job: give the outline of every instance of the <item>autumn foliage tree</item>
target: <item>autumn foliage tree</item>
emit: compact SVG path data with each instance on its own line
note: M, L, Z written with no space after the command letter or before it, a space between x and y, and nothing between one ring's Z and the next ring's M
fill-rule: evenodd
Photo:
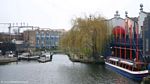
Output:
M96 58L96 57L100 56L103 52L104 48L105 48L109 38L110 33L109 35L108 31L109 33L109 26L108 26L106 21L105 18L104 18L100 16L96 17L95 16L91 16L89 17L81 18L77 18L74 20L73 21L73 25L71 29L72 30L70 30L64 35L60 41L60 45L61 49L65 50L66 51L77 55L78 56L84 56L82 57L86 56L91 57L91 56Z

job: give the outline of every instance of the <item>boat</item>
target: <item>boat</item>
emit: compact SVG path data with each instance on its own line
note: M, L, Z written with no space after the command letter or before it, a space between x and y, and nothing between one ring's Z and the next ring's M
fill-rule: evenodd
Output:
M21 56L17 59L22 60L35 60L39 59L39 56Z
M42 54L38 60L38 62L43 63L52 61L52 56L54 55L48 52L44 52L46 53L42 53Z
M114 36L111 42L110 43L110 48L111 52L110 56L107 56L105 60L106 68L108 68L130 79L132 79L137 81L141 81L142 79L150 74L148 68L149 62L145 61L145 59L143 55L143 41L140 41L144 39L143 38L139 38L138 35L139 34L134 34L134 36L132 35L132 31L128 31L130 32L127 34L125 28L118 26L116 26L113 30L113 36Z
M35 56L37 55L33 56L28 53L23 53L17 57L19 58L17 59L22 60L36 60L40 58L40 56Z
M121 74L126 77L134 80L139 80L139 81L143 79L143 77L144 77L148 76L149 72L146 68L146 67L145 63L139 62L135 62L128 60L121 59L119 58L118 58L111 57L107 58L106 62L105 60L106 67L111 69L119 73L120 74ZM139 67L140 66L142 67Z
M49 62L52 60L48 57L40 57L38 60L38 62L42 63Z

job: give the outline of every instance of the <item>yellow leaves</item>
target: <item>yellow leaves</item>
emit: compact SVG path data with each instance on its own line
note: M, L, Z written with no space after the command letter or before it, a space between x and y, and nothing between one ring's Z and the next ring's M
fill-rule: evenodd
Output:
M108 34L109 36L108 32L109 28L107 24L105 19L102 17L98 16L98 17L93 16L89 18L88 17L82 18L77 18L74 20L73 21L73 25L72 29L65 34L62 38L60 42L61 45L60 45L62 49L68 50L69 52L71 51L73 53L78 54L76 53L84 54L86 56L92 56L93 51L97 53L101 54L102 50L106 43L109 37Z

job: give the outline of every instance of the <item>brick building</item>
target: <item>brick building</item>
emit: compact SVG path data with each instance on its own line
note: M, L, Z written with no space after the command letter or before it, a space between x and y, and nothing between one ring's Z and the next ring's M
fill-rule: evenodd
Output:
M20 35L16 34L12 34L1 32L0 35L0 42L5 42L12 41L14 39L19 40L23 40L23 33L18 34Z

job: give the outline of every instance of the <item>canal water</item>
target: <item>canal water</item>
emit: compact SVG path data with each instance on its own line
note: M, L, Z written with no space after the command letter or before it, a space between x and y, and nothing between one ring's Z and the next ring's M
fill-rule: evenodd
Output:
M66 55L61 55L57 54L59 55L54 55L52 60L51 62L43 63L39 63L36 61L23 61L16 63L12 63L4 65L0 65L0 84L138 84L138 83L122 76L106 68L105 65L88 64L80 63L74 63L70 61Z

